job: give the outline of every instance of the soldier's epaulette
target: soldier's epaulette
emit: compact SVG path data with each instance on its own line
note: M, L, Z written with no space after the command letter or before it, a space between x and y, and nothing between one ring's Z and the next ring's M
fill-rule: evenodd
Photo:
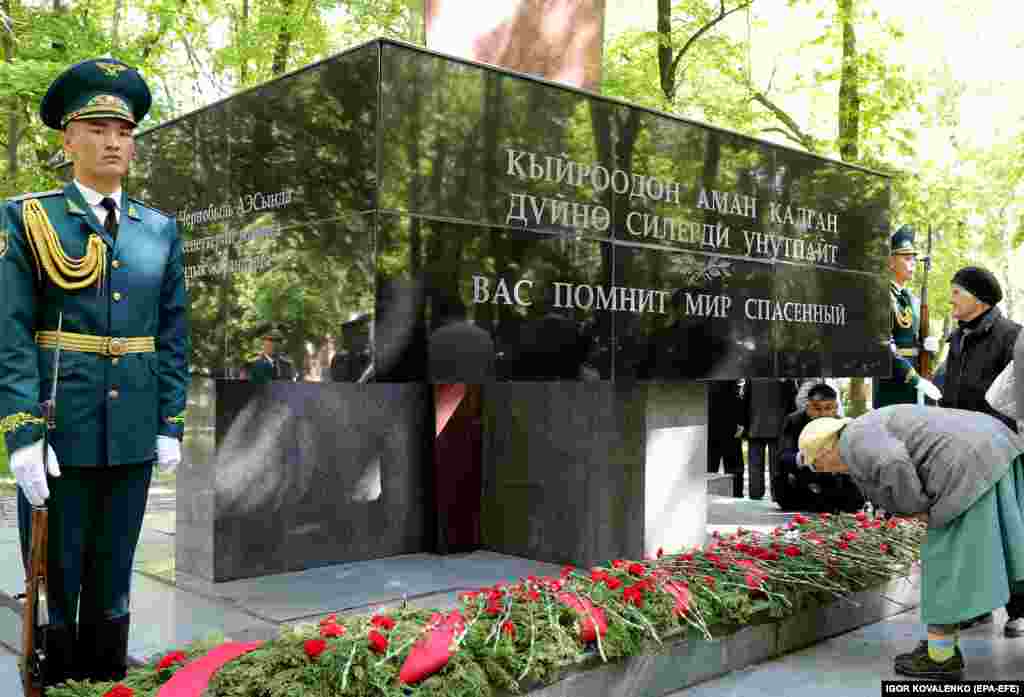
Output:
M42 192L29 193L13 197L6 199L6 201L16 203L25 201L31 199L36 199L58 195L63 195L63 189L56 189Z
M157 213L163 216L170 218L174 217L169 213L152 205L130 196L128 198L129 202L146 209Z

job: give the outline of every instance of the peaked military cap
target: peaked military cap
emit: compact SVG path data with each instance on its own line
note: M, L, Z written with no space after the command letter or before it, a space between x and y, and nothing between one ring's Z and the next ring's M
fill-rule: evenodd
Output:
M146 116L152 104L152 95L145 81L137 71L121 61L111 58L104 58L84 61L70 67L54 80L40 104L40 115L44 124L56 130L64 130L71 121L107 118L117 118L136 125Z
M905 255L918 254L914 246L915 238L915 231L910 225L903 225L891 236L890 243L890 255Z

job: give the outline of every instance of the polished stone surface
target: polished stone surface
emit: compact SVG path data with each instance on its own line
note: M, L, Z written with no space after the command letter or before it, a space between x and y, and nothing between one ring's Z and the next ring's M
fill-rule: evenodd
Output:
M193 575L219 581L297 570L343 562L419 552L429 548L427 469L426 451L430 414L428 387L415 384L290 383L276 382L264 385L238 381L218 381L216 393L216 458L210 461L188 458L179 475L176 569Z
M376 381L611 380L887 374L890 368L876 341L883 307L875 304L886 252L891 181L881 175L562 87L386 41L372 42L140 134L138 161L128 189L178 217L184 238L192 305L193 371L213 378L244 379L265 332L278 333L276 351L290 362L294 379L313 382L358 380L373 360ZM847 331L748 316L747 300L848 305ZM454 321L462 341L431 342L434 332ZM729 298L730 312L710 311L695 297ZM474 356L429 357L454 345L473 345ZM695 296L669 309L665 301L679 292ZM479 279L490 284L485 302Z
M607 290L611 287L612 246L608 242L496 228L489 229L438 221L381 214L377 236L378 272L384 299L376 323L378 379L424 379L434 382L450 382L459 377L474 378L472 382L611 379L611 312L593 307L593 299L574 302L571 288L600 286ZM457 341L434 341L438 334L453 330L453 325L461 326ZM472 365L494 364L490 375L471 369ZM437 367L452 366L446 373L430 374L428 365ZM474 356L471 350L489 352L491 356Z
M484 480L481 525L483 546L500 552L559 563L598 564L619 557L638 557L664 546L702 543L706 517L705 498L707 400L703 384L653 385L617 383L497 383L484 390Z

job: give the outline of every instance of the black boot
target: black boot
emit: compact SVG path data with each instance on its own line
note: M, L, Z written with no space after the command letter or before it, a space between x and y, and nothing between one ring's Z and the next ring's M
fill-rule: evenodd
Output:
M118 618L80 625L77 643L80 671L85 679L96 681L119 681L125 677L127 670L127 648L130 624L130 615L125 615Z
M894 662L895 673L914 678L943 681L958 681L963 679L965 665L963 656L957 646L953 654L947 661L937 662L930 657L927 648L927 642L924 642L924 651L920 652L920 644L917 651L902 655Z
M75 628L61 625L50 625L44 629L44 638L42 643L45 655L41 680L45 687L55 686L69 679L77 678L76 665L74 658L74 648Z

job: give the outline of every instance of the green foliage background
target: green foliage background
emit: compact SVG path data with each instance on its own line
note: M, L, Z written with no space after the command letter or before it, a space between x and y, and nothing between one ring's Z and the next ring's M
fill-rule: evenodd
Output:
M855 114L857 126L844 158L896 175L893 225L911 223L922 233L934 229L935 246L929 290L934 334L948 324L948 280L955 269L970 262L992 267L1005 285L1005 311L1020 321L1024 281L1010 273L1014 263L1024 263L1024 209L1015 203L1024 193L1024 123L999 115L999 125L964 120L965 104L986 90L1011 95L1020 85L1002 84L984 74L965 82L945 54L972 38L967 22L997 22L1000 15L992 0L980 0L971 11L951 6L935 7L953 36L923 36L922 28L932 17L909 19L882 0L645 0L630 4L608 2L619 13L606 29L601 91L608 95L832 157L840 157L843 120ZM422 0L91 0L54 0L46 3L0 0L0 146L0 196L50 188L56 182L45 164L59 149L59 136L40 125L35 109L49 82L67 65L85 58L112 54L141 68L154 87L156 102L145 128L377 36L390 36L421 45L424 41ZM658 54L667 51L677 63L667 90ZM654 5L668 12L659 31Z

